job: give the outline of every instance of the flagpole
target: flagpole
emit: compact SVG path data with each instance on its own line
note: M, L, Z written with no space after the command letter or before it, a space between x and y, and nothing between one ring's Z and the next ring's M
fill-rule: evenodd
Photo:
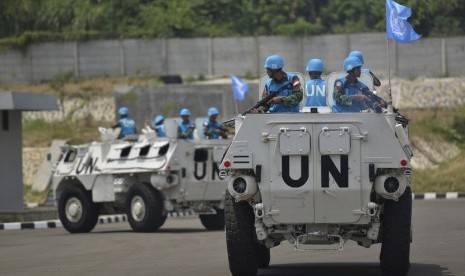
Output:
M390 53L389 40L386 36L387 44L387 49L388 69L388 104L387 109L386 118L393 132L395 132L395 130L396 120L395 122L396 115L393 108L392 104L391 83L391 72L390 57Z
M235 98L234 103L235 115L234 113L235 116L239 114L237 101Z
M392 101L391 86L391 70L390 53L389 40L390 39L386 38L387 44L387 52L388 70L388 101L389 105L392 105Z

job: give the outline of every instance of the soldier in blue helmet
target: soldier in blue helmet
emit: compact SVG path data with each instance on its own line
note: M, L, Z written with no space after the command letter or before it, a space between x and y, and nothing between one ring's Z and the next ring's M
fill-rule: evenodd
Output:
M386 107L386 103L380 98L373 94L364 83L358 80L361 74L361 67L363 63L356 56L349 56L344 61L343 68L348 74L344 77L339 79L335 82L333 95L334 99L334 103L331 108L333 112L359 112L363 110L373 109L377 112L381 112L381 107ZM372 99L376 99L380 102L376 102Z
M178 138L193 140L193 133L195 129L195 124L190 121L190 116L191 114L189 110L190 109L185 108L181 109L180 114L179 114L182 119L182 120L178 125Z
M151 122L147 120L147 124L148 123L150 128L156 131L157 137L166 137L165 127L163 123L164 123L164 116L160 114L156 116L155 116Z
M321 78L322 72L324 71L324 67L323 62L319 59L310 59L307 65L306 70L309 74L310 80L306 82L306 90L307 88L306 97L306 106L327 106L326 97L326 91L325 93L326 85L326 81Z
M118 113L120 116L120 118L116 124L112 126L112 129L119 128L121 129L119 135L118 134L118 139L122 139L128 135L132 135L137 133L136 125L134 121L130 118L129 117L129 110L128 108L123 106L119 108Z
M267 102L267 105L260 107L256 110L252 110L252 113L261 112L299 112L299 104L303 97L303 93L298 75L287 73L283 71L284 63L283 59L278 55L271 55L266 58L264 66L268 75L270 78L265 85L262 95L262 99L274 91L280 91L277 95Z
M372 76L373 80L373 84L376 86L380 86L381 84L380 80L377 77L369 68L362 68L361 71L363 73L368 73ZM359 58L360 62L361 60L362 66L364 63L364 59L363 55L361 51L354 50L350 52L348 56L353 56Z
M207 114L209 118L209 119L204 122L203 127L203 131L206 138L211 139L217 139L221 138L226 139L227 137L227 130L224 128L222 126L218 121L217 123L217 118L219 113L218 109L215 107L210 107L208 110Z

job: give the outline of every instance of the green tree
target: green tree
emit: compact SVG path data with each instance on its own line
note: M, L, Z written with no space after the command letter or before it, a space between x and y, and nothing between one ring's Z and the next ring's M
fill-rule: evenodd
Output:
M321 8L322 24L332 33L351 33L358 32L379 31L384 28L385 8L385 1L367 0L354 1L332 0L328 1L328 5Z
M2 0L0 3L0 36L18 36L29 28L30 20L29 14L33 9L35 5L33 1L29 0Z
M413 15L409 20L416 31L424 36L429 36L430 34L442 36L461 34L463 34L465 29L465 0L409 0L406 4L412 8Z
M37 13L37 17L36 28L40 30L46 30L50 31L59 32L66 28L70 27L70 23L73 19L74 15L74 11L73 6L74 0L43 0L41 5Z
M192 37L197 27L201 25L201 20L196 20L196 15L195 10L204 1L200 0L181 1L183 0L157 0L146 6L141 14L144 25L153 36L164 37Z
M100 30L103 25L106 13L107 6L104 1L96 0L82 0L78 1L70 0L43 0L37 16L37 28L43 30L49 30L59 32L67 29L76 30Z
M338 0L192 0L56 0L1 0L0 5L0 37L19 37L24 34L31 39L24 38L25 43L16 43L20 46L40 39L42 35L47 39L65 38L77 39L82 34L95 34L107 38L134 37L214 37L268 35L287 35L291 36L338 33L354 33L380 31L385 31L385 1L377 0L360 0L356 1ZM430 35L439 36L465 34L465 0L396 0L401 4L411 7L414 14L409 20L417 32L425 37Z

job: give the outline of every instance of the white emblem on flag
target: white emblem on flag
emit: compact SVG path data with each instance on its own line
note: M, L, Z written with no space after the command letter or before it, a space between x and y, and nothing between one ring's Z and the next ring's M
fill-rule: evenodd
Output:
M405 37L406 33L407 35L407 30L403 20L399 18L399 16L395 8L391 9L390 17L390 21L393 34L399 37Z

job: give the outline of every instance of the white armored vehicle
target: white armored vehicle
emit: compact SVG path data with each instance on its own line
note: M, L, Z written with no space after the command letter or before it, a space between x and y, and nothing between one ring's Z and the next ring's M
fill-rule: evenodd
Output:
M63 156L56 166L53 176L53 190L58 205L59 217L64 227L71 233L88 232L94 228L101 213L118 213L125 212L133 231L146 232L154 231L161 227L170 212L192 211L198 214L202 224L209 230L224 229L224 194L227 186L218 175L218 165L225 150L230 141L218 139L213 140L199 139L192 141L176 138L177 125L174 119L167 119L164 124L169 138L156 138L154 133L143 134L128 140L116 140L108 137L99 142L77 146L67 146L63 148Z
M411 237L411 213L410 164L411 152L409 148L407 122L390 107L382 113L369 112L357 113L330 113L324 108L318 108L309 113L250 114L235 118L236 133L220 164L220 174L229 182L225 203L226 233L229 264L232 275L255 275L259 269L268 267L270 260L270 249L285 241L291 243L296 250L343 250L345 243L351 240L366 248L381 242L380 265L384 275L405 275L410 268L409 256ZM326 113L312 113L317 109Z

